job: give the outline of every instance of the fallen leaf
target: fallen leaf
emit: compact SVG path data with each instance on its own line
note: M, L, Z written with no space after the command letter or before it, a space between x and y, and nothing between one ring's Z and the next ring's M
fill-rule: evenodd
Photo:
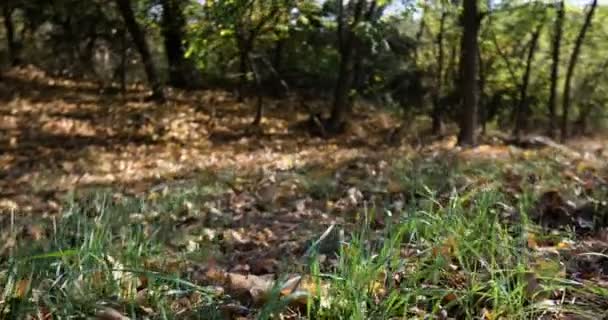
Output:
M103 308L97 312L96 317L97 320L126 320L130 319L129 317L125 316L115 309L109 307L105 307Z
M32 280L28 278L25 278L18 280L15 285L14 296L21 299L25 298L30 288L31 281Z

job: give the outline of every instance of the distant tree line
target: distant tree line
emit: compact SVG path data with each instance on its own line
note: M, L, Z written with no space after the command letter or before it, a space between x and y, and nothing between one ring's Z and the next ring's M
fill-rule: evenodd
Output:
M478 134L490 126L511 131L517 136L530 132L541 132L564 140L573 134L584 134L603 125L608 96L607 68L608 64L608 11L595 0L584 6L570 5L561 0L551 3L543 2L455 0L433 0L402 2L383 0L233 0L229 1L211 0L63 0L47 1L3 0L2 5L3 37L2 56L5 65L34 64L50 72L67 76L92 78L124 89L129 81L146 80L152 92L150 98L159 102L165 101L164 86L193 89L217 86L234 89L241 100L253 92L260 97L254 124L259 124L263 114L262 96L282 97L290 93L307 92L330 97L325 114L318 120L328 134L341 133L352 114L354 100L365 99L382 106L396 106L408 117L423 115L430 117L430 134L441 135L447 124L458 124L460 145L476 145Z

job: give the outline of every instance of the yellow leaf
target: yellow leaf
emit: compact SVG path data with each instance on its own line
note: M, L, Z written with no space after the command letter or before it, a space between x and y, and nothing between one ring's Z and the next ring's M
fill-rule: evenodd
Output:
M489 310L485 308L482 311L482 319L487 320L493 320L497 319L496 315L494 314L492 310Z
M576 166L576 172L580 174L588 170L593 170L594 168L593 164L590 163L585 161L580 161Z
M25 279L20 279L15 285L15 291L14 296L17 298L21 298L21 299L25 298L26 295L29 289L31 281L31 279L27 278L23 278Z
M386 295L386 287L385 285L387 276L385 272L380 272L377 276L376 280L373 281L370 285L370 290L374 295L378 297L382 297Z
M536 249L538 248L538 244L535 238L535 236L534 234L530 234L527 238L527 244L528 248L532 249Z
M558 261L553 260L549 259L540 259L534 263L534 267L533 268L536 273L542 277L552 278L557 277L561 277L565 276L565 267Z

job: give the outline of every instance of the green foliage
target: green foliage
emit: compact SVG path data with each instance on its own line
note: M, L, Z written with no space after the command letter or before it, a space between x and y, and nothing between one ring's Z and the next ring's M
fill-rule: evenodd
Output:
M501 166L494 163L472 163L456 166L447 163L401 162L394 169L402 174L407 188L428 191L416 197L400 212L363 211L363 222L342 246L337 261L328 272L321 272L319 262L313 262L310 268L319 285L326 283L327 291L314 297L308 317L320 319L383 319L406 318L419 319L431 316L447 315L458 318L503 317L514 319L536 318L555 307L542 302L557 290L561 292L593 293L606 298L606 291L595 287L581 288L577 283L564 279L560 262L544 260L529 244L530 234L535 228L527 215L534 212L534 189L525 189L515 200L495 183L478 188L464 177L476 177L488 181L506 181ZM553 181L558 166L540 161L531 161L509 169L522 175L537 174L542 181ZM592 305L588 305L586 310L563 305L564 312L586 318L593 317ZM383 230L377 230L369 223L379 215L383 215L392 222ZM506 203L518 209L508 215L500 205ZM516 225L505 221L513 218L512 214L519 215ZM562 234L557 238L569 236Z
M230 83L237 79L253 79L250 57L254 56L265 63L255 66L264 79L279 76L294 88L314 88L321 94L334 87L339 71L338 29L339 1L287 0L233 0L229 1L185 1L186 28L184 37L187 56L193 58L209 82ZM461 6L449 1L411 2L381 1L363 1L365 8L378 7L376 14L353 22L357 1L344 2L344 23L352 26L357 39L357 74L353 90L361 96L389 104L397 104L417 113L429 113L437 103L447 119L457 119L459 112L459 82L461 27ZM531 71L525 107L530 122L541 124L547 121L553 27L556 11L554 5L505 1L488 6L485 2L478 3L482 12L479 42L480 52L480 108L483 121L493 122L502 128L512 128L514 111L520 104L522 79L532 32L539 24L543 24ZM96 46L107 47L114 53L110 59L119 59L123 25L114 5L95 0L84 1L62 0L50 5L44 2L12 1L7 4L13 14L18 43L26 47L23 54L55 71L73 75L88 72ZM608 64L605 57L607 26L602 23L607 17L606 7L600 5L580 53L580 62L574 75L572 100L574 121L583 131L600 127L605 123L605 103L608 98L605 74L601 72ZM566 9L558 85L558 103L560 98L567 60L585 16L585 7L567 4ZM162 39L157 35L162 14L162 3L158 0L130 1L139 21L149 33L153 48L160 48ZM163 64L164 59L155 59L157 63Z
M296 5L293 1L285 0L252 0L238 1L207 1L203 3L192 3L188 10L195 19L189 25L189 48L186 56L196 57L200 67L205 68L214 68L213 63L229 63L229 60L215 60L221 57L231 59L239 53L246 50L248 53L259 46L285 38L290 28L290 9Z

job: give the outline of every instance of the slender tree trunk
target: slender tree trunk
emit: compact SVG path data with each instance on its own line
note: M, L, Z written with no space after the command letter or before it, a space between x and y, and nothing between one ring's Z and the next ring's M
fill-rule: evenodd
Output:
M579 101L583 100L583 97L590 98L597 88L602 88L595 85L598 79L602 78L608 68L608 58L600 64L593 66L591 66L588 68L595 71L585 76L585 77L580 83L574 92L576 93L573 98L574 101Z
M485 103L485 97L484 93L485 91L486 79L485 70L486 66L483 61L480 48L479 49L479 45L477 50L478 68L479 85L478 90L479 94L478 101L479 115L481 126L481 131L482 135L486 133L486 127L487 123L488 113L487 107Z
M329 123L330 131L335 132L340 131L346 121L347 115L350 108L350 101L349 96L354 80L354 49L353 42L355 36L351 28L354 24L349 24L345 16L344 2L341 0L338 3L338 13L337 17L338 27L338 49L340 56L339 71L336 86L334 90L334 98ZM353 17L357 22L360 17L356 16L361 14L364 0L358 0L356 4L357 12Z
M364 64L364 60L360 52L356 51L355 54L354 61L353 74L354 72L353 79L353 88L358 92L364 89L366 82L366 72Z
M445 29L445 21L447 17L447 10L442 6L441 10L442 10L439 23L439 29L436 40L438 53L437 54L437 63L436 80L433 100L432 123L432 133L436 135L441 135L444 131L444 126L442 118L441 98L442 92L444 61L444 51L443 40Z
M282 70L282 66L283 58L285 43L286 39L281 39L276 42L275 47L273 53L272 63L274 68L276 72L280 74Z
M183 45L183 35L185 27L185 19L183 9L183 5L184 1L178 0L162 0L161 3L163 12L161 29L162 31L169 70L169 82L173 87L182 88L189 88L195 86L188 74L193 71L192 65L185 57L185 51Z
M15 30L12 18L13 9L9 5L8 3L4 3L2 9L3 17L6 35L7 43L8 55L11 66L15 66L19 64L18 54L17 49L17 44L15 40Z
M457 82L457 78L459 77L459 64L457 63L458 47L458 42L453 40L453 44L450 49L450 56L449 63L444 74L444 83L449 83L451 77L453 81L451 82Z
M420 21L418 30L416 33L415 38L416 44L414 52L414 62L415 64L419 64L419 53L421 45L421 39L424 33L425 27L426 29L426 24L425 24L428 7L426 4L424 4L422 13L420 17Z
M586 135L587 133L589 115L590 115L593 108L593 104L586 104L581 107L578 118L576 121L576 125L578 126L578 133L582 135Z
M126 26L137 49L142 59L147 77L153 93L151 97L154 101L161 102L165 100L162 86L158 77L147 42L146 41L145 36L135 18L135 16L129 0L115 0Z
M259 126L262 121L264 110L263 98L262 81L258 68L254 60L248 55L248 64L252 72L255 84L257 88L257 93L256 91L257 98L256 113L253 121L251 126Z
M504 62L512 82L517 82L517 77L514 70L513 65L510 58L505 53L501 48L495 33L490 29L490 32L494 46L496 49L498 54L502 59Z
M458 141L458 145L469 146L474 146L478 143L476 137L477 117L478 92L477 75L477 61L479 18L477 4L477 0L463 0L463 20L462 57L462 66L463 112L461 119Z
M334 101L329 123L331 131L338 131L344 124L350 108L350 104L351 100L349 96L354 80L354 53L352 49L342 52L339 69L339 74L336 87L334 94Z
M263 96L262 92L258 92L257 95L256 109L256 113L254 119L252 123L252 126L259 126L261 123L263 116L263 110L264 112L263 103Z
M527 95L531 71L532 64L538 41L543 25L542 21L533 33L530 42L526 63L525 71L522 77L520 88L520 93L518 106L515 110L515 117L514 135L519 136L525 126L524 122L525 122L528 106Z
M596 70L589 74L582 80L580 85L575 90L576 93L573 100L582 103L576 123L578 127L578 133L583 135L587 134L588 121L594 106L594 104L590 101L593 97L594 92L598 86L594 84L604 75L605 71L608 67L608 60L605 60L602 64L595 66L591 66L590 69Z
M121 39L121 59L119 67L120 87L122 97L126 102L127 92L127 67L128 55L127 57L128 52L127 33L125 29L123 29Z
M250 69L249 60L250 48L248 44L244 42L239 47L239 72L238 95L238 101L241 102L243 101L246 94L246 90L248 83L247 75Z
M588 29L591 24L594 13L597 6L597 0L593 0L585 19L584 23L576 39L575 44L568 66L564 88L563 111L561 122L561 140L564 141L568 136L568 121L570 105L570 90L571 82L581 47Z
M552 56L551 77L549 98L548 102L549 120L549 126L548 133L550 137L555 137L556 121L556 111L557 83L559 75L559 66L561 43L563 28L563 23L565 12L563 0L556 3L556 18L554 26L552 45Z

